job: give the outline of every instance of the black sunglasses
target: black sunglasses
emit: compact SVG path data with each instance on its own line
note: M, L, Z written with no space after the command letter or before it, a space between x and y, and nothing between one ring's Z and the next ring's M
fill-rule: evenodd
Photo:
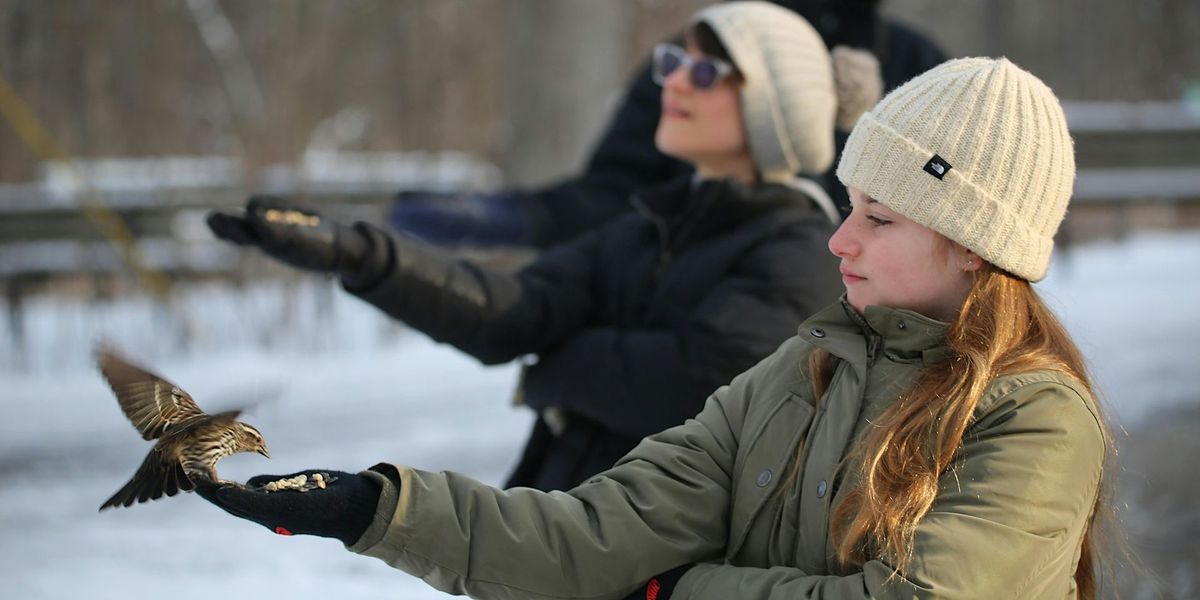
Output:
M707 57L697 58L690 55L682 48L673 44L659 44L654 48L652 73L654 81L660 85L664 84L668 76L680 68L690 69L690 82L693 87L699 90L708 90L713 88L725 78L734 72L733 65L726 61L720 59Z

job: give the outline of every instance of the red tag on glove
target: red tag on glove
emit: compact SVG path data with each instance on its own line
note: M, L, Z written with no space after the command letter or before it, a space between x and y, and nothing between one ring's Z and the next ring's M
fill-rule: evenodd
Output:
M649 581L647 585L646 600L656 600L661 586L659 582L656 578Z

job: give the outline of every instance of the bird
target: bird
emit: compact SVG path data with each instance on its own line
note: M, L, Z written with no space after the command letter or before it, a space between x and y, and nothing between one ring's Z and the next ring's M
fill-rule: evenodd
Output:
M242 410L232 410L210 415L202 411L187 391L159 376L131 363L110 347L100 345L95 351L98 368L115 395L122 411L146 441L158 440L131 479L99 507L100 512L109 507L125 507L195 489L198 482L230 483L219 479L215 465L222 458L240 452L254 452L270 458L264 437L255 427L237 420Z

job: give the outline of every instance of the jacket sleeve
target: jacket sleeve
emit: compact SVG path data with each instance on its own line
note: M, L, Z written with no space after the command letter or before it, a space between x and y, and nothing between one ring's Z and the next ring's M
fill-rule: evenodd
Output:
M451 344L487 364L504 363L524 354L538 351L574 332L592 314L591 276L598 236L591 234L551 250L517 274L490 269L459 258L446 251L405 236L394 235L361 222L355 227L370 238L371 254L361 276L343 279L344 289L439 342Z
M653 140L661 111L661 88L652 81L648 62L635 76L623 101L594 150L584 170L578 176L538 190L516 195L529 220L531 243L543 248L573 239L580 234L630 210L629 197L635 189L675 178L692 171L690 165L659 152Z
M984 411L969 431L960 454L960 465L942 478L940 492L930 512L918 526L911 569L889 581L890 567L876 560L865 563L862 572L847 576L810 576L791 568L744 568L714 564L696 566L683 576L670 600L798 598L818 599L917 598L1053 598L1074 597L1069 593L1083 529L1093 509L1105 453L1103 433L1092 407L1092 400L1050 377L1031 376L1005 380L980 404Z
M382 501L374 523L349 550L377 558L422 579L439 590L485 599L528 598L620 599L653 576L672 567L720 557L726 545L733 469L747 408L757 378L773 369L771 357L713 394L697 418L645 440L613 468L568 492L542 492L527 488L499 490L452 473L433 473L393 466L399 476L398 497L392 505Z
M526 398L557 398L563 408L586 417L628 437L641 438L683 422L701 409L703 398L771 352L793 334L801 321L838 298L836 264L824 249L819 231L773 239L745 255L730 276L710 291L691 314L682 316L669 327L638 329L601 327L585 328L541 359L535 369L556 373L554 377L529 377Z

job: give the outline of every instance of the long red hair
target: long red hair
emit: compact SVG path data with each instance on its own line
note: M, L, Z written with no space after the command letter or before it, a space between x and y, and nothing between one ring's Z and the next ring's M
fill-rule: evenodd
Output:
M977 274L966 301L947 331L946 342L953 358L923 370L903 402L893 402L874 423L847 458L844 467L858 470L863 484L847 492L832 516L832 534L840 563L860 566L869 555L885 561L902 574L911 562L915 530L937 496L939 478L950 469L980 398L991 381L999 375L1037 370L1055 370L1078 380L1095 397L1083 357L1062 325L1036 294L1029 282L986 263ZM1093 529L1102 504L1108 503L1107 494L1100 493L1082 540L1082 553L1075 576L1079 598L1091 599L1097 595ZM823 395L832 373L830 355L818 349L810 355L809 364L816 399ZM1107 452L1111 454L1111 436L1105 430Z

